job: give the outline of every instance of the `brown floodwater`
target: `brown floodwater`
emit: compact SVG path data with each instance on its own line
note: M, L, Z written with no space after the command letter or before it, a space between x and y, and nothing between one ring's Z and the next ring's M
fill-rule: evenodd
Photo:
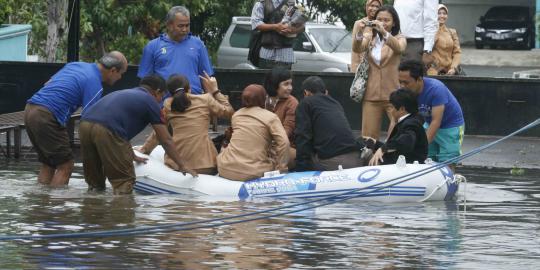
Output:
M384 204L351 200L280 217L211 228L182 231L156 232L124 236L21 240L0 240L0 269L117 269L121 268L142 269L337 269L423 268L454 269L540 269L540 171L527 171L523 176L512 176L508 170L460 168L460 172L468 178L467 187L461 186L458 201L397 204ZM158 195L113 196L109 190L104 194L88 193L78 166L68 188L50 189L36 184L37 164L11 163L0 164L0 236L92 232L153 226L224 217L277 207L301 201L269 199L250 201L222 201L207 197Z

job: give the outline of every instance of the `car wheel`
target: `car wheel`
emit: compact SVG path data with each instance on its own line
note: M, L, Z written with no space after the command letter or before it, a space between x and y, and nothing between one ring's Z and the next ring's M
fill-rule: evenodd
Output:
M476 50L477 49L483 49L484 47L484 45L480 43L475 43Z

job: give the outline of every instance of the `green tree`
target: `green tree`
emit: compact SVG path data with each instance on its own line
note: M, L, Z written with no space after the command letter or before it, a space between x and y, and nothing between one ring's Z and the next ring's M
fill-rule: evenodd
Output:
M81 0L81 23L80 56L83 61L94 61L107 51L114 50L123 51L131 64L138 64L144 47L148 41L156 37L165 30L164 19L168 10L175 5L184 5L191 11L191 31L205 42L210 54L214 60L219 45L230 23L233 16L249 16L255 0L238 0L232 1L210 0ZM14 23L29 23L33 26L31 36L30 54L39 54L43 59L47 35L47 1L15 0L0 0L0 8L3 3L8 3L8 8L1 10L14 10L10 16ZM339 18L348 28L352 27L355 20L364 16L364 0L301 0L313 14L320 13L329 14L329 20L334 21ZM66 61L66 34L63 41L58 47L56 60Z

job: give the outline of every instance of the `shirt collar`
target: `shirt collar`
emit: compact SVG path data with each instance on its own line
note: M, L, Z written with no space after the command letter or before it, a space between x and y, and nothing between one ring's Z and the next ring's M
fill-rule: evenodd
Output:
M178 42L174 41L171 39L169 37L167 33L162 33L160 36L160 38L167 42L176 43L180 43L189 39L189 37L190 39L192 35L191 31L184 39Z
M410 113L407 114L399 118L398 123L399 123L409 116L410 116Z

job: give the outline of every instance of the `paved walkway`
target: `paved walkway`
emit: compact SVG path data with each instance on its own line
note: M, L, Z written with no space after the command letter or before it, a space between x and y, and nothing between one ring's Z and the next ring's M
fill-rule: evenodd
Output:
M501 50L481 49L477 49L469 47L462 47L461 65L489 66L512 66L535 67L540 67L540 49L524 50Z

